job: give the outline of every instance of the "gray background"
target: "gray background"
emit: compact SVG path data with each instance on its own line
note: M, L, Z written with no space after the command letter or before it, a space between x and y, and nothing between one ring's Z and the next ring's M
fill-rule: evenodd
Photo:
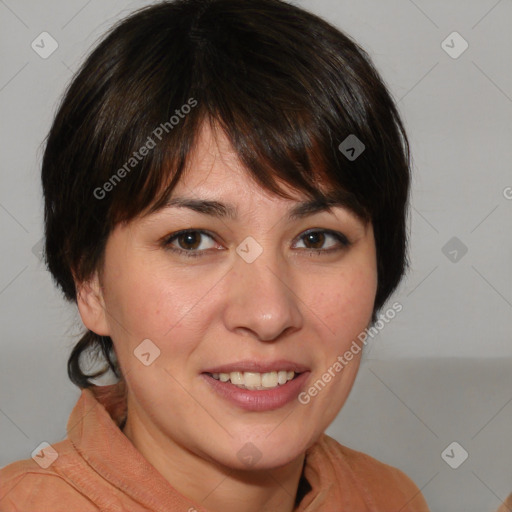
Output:
M399 104L412 145L414 177L410 223L411 241L411 271L389 303L399 301L404 309L370 343L352 395L328 432L340 442L403 469L423 491L432 511L494 511L512 490L512 331L511 327L512 299L512 67L511 0L437 1L413 0L304 0L296 3L318 14L353 36L370 54ZM66 360L81 331L81 323L74 306L65 305L38 257L42 232L42 207L39 173L44 139L62 92L95 40L117 20L148 1L53 0L0 0L0 106L1 110L0 213L0 349L0 466L28 456L42 440L52 443L64 438L67 418L80 393L66 378ZM470 454L457 470L447 466L440 453L455 440ZM30 45L45 30L60 46L51 56L43 60ZM468 42L468 49L456 58L449 57L441 43L455 30ZM453 36L446 41L457 54L463 46Z

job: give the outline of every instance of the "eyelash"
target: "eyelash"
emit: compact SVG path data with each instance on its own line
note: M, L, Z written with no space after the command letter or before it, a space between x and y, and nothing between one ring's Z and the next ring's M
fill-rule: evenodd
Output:
M173 241L179 238L180 236L191 233L197 233L208 236L213 240L216 240L211 234L206 231L198 229L187 229L173 233L164 239L163 244L164 248L178 254L188 257L204 257L209 249L203 250L187 250L175 247L171 245ZM326 249L301 248L304 251L308 251L312 255L316 255L329 254L335 252L340 251L349 247L351 243L345 235L339 232L327 229L310 229L300 235L298 239L302 239L313 233L320 233L332 236L334 238L341 244L337 247Z

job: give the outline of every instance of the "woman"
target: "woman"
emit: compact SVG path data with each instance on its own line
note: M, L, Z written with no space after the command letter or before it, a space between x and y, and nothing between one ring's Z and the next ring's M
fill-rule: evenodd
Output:
M135 13L112 30L89 57L65 94L48 138L42 168L45 209L46 260L53 277L67 299L76 302L87 331L72 352L68 366L70 378L83 392L68 421L68 438L2 470L1 510L131 511L138 510L229 511L426 511L427 505L414 483L398 470L341 445L324 434L346 400L356 376L364 343L363 334L400 280L406 266L406 213L409 182L408 145L395 105L365 53L345 35L313 15L278 0L182 0L157 4ZM80 354L99 349L107 364L104 370L88 376L80 367ZM90 381L111 369L120 380L116 385L98 386Z

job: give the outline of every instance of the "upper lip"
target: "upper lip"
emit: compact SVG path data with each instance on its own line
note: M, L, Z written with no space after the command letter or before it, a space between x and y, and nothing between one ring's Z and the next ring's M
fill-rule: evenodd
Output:
M300 373L310 370L306 366L289 360L280 360L264 362L263 361L245 360L220 365L206 369L203 373L229 373L238 371L241 372L248 372L265 373L282 370L293 371L296 373Z

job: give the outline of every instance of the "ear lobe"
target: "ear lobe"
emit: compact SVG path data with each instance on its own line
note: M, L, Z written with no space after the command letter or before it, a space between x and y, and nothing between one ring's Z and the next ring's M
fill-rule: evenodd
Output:
M97 273L88 281L83 283L77 284L77 305L82 321L87 328L97 334L103 336L109 336L110 332L102 289L99 280Z

